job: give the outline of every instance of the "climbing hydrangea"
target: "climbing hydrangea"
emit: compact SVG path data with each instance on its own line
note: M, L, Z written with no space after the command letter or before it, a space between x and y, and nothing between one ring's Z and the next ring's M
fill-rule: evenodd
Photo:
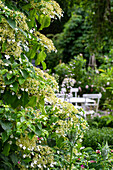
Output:
M48 15L52 18L56 18L57 17L62 18L60 17L64 15L62 14L63 12L58 3L55 1L54 0L48 1L47 2L43 0L40 1L42 2L36 3L32 0L31 2L31 6L36 9L38 9L39 14L40 13L43 13L44 15Z

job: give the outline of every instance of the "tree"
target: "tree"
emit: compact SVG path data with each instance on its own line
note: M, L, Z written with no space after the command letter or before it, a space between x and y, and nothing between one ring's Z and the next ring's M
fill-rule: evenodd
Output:
M101 63L103 56L108 54L112 47L112 38L113 40L112 33L112 1L108 1L104 0L104 1L99 0L95 1L90 1L90 2L86 0L82 1L77 0L73 2L75 3L74 9L69 20L68 21L64 26L63 32L54 36L53 39L55 43L58 50L58 54L54 54L51 58L51 54L46 58L48 59L47 64L48 66L52 66L49 64L49 59L54 58L62 59L62 61L66 63L70 61L74 56L80 54L78 53L82 53L87 60L87 64L90 56L95 55L97 62L98 67ZM54 62L54 66L56 66L55 64L59 64L55 62ZM52 67L53 69L53 64Z
M88 0L81 1L81 0L79 1L79 5L87 12L87 14L86 18L90 26L89 34L91 38L90 37L89 45L90 43L90 48L93 44L97 44L95 46L95 50L94 48L91 50L96 51L96 50L99 51L99 50L101 51L105 49L105 46L108 46L108 52L111 46L112 48L112 42L113 36L112 32L113 22L113 14L112 7L113 9L113 4L112 0L102 0L104 1L98 0L94 0L89 2ZM90 34L91 32L92 30L92 34Z

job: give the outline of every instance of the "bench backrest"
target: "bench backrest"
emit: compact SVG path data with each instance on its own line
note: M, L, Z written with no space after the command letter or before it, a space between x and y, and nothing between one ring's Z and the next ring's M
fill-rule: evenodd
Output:
M76 98L77 96L78 88L71 88L70 91L70 96L73 96L73 93ZM60 93L66 93L66 88L62 88Z
M78 88L71 88L70 91L70 93L74 93L74 96L77 97ZM72 94L72 96L73 96L73 95Z
M97 106L96 111L98 111L99 103L100 99L102 96L102 94L100 93L98 94L83 94L83 98L88 98L97 99L97 102L95 103Z
M83 97L86 98L99 98L99 100L102 96L102 94L100 93L98 94L83 94Z

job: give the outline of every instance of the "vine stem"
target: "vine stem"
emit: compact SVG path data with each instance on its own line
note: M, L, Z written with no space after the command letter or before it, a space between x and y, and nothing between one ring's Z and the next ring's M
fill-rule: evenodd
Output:
M70 158L70 165L69 170L71 170L72 166L72 162L73 150L73 146L71 146L71 150L69 151L71 151Z

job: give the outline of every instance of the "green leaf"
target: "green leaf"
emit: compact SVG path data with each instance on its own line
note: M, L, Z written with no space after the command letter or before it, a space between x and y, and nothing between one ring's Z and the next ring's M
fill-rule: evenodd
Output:
M88 147L83 150L86 152L93 152L93 149L90 147Z
M29 98L28 93L24 91L21 98L21 103L22 101L21 105L24 106L28 104L29 100L28 101Z
M6 76L3 76L4 81L6 85L8 85L14 83L16 78L14 76L10 79L8 80Z
M52 116L49 122L51 123L49 124L54 123L57 121L58 121L58 117Z
M34 9L32 10L30 10L30 18L33 18L36 14L36 10Z
M18 158L16 154L14 153L10 156L13 163L15 166L18 162Z
M2 51L3 53L6 49L6 43L4 43L6 42L2 43Z
M51 18L47 15L46 16L42 14L43 15L40 15L38 20L41 25L40 29L38 30L42 30L44 28L49 26L51 22Z
M3 164L8 167L8 169L12 170L12 164L9 162L3 161ZM0 169L0 170L4 170L5 169Z
M35 133L37 136L40 136L42 133L41 129L40 131L39 128L36 128Z
M13 74L7 73L7 78L8 80L12 78L13 76Z
M43 67L43 70L47 69L46 68L46 63L45 62L41 62Z
M28 22L28 25L31 30L35 25L35 17L32 17L31 21Z
M29 128L34 132L35 132L35 128L36 129L34 125L30 124L29 123Z
M5 142L4 148L2 153L6 156L10 155L9 154L10 148L10 144L6 143Z
M41 130L42 129L42 125L39 121L37 124L36 122L37 127Z
M28 4L22 7L22 8L28 11L29 11L29 8L31 8L31 4Z
M34 136L34 132L30 132L29 134L28 132L28 136L31 141Z
M8 19L7 20L7 21L11 28L14 28L12 29L16 28L16 22L10 18Z
M18 86L19 86L17 82L14 82L12 85L14 86L9 88L11 88L11 90L13 90L15 92L17 92Z
M41 64L39 63L42 62L44 61L46 57L46 53L43 51L41 51L38 55L36 60L35 63L37 65Z
M4 75L4 74L8 72L8 70L6 69L2 69L4 70L0 70L0 74Z
M37 15L35 15L35 17L38 21L39 16Z
M17 128L20 128L21 127L21 123L19 122L17 122Z
M44 18L43 24L44 22L44 28L47 27L49 27L51 20L51 19L47 14Z
M37 98L36 96L32 96L30 99L30 100L27 105L28 106L36 107L34 106L36 106Z
M7 134L5 130L2 134L2 137L3 143L7 140L9 136Z
M10 130L12 127L12 123L10 122L2 122L0 119L0 123L2 127L5 131Z
M16 108L18 105L17 99L18 99L16 95L12 95L12 92L8 91L5 91L5 94L3 96L4 101L8 104L12 104L10 105L14 108Z
M13 69L17 67L19 64L16 62L15 61L12 65L12 67Z
M30 51L30 59L33 59L34 58L36 54L36 50L33 48L34 49Z
M1 20L2 16L0 14L0 24L2 20L2 18Z
M32 161L32 159L30 158L25 158L24 161L26 163L28 163Z
M29 73L25 70L20 70L20 72L23 78L24 77L26 80L29 75Z
M20 120L20 122L25 122L26 121L25 117L21 117Z
M22 78L18 78L19 84L22 85L25 81L26 80Z
M12 64L10 60L6 59L3 59L3 62L8 64L11 65Z
M44 18L44 14L42 14L38 17L38 21L41 25L42 23Z

